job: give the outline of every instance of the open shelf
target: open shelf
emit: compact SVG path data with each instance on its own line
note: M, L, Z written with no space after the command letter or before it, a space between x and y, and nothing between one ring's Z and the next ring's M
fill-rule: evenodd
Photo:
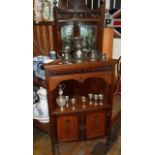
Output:
M33 125L37 128L38 128L44 132L49 134L50 132L49 123L42 123L35 119L33 119ZM96 109L102 109L102 108L104 109L109 108L109 104L108 106L106 103L102 106L99 106L95 107L94 105L90 106L89 106L84 110L91 110L89 111ZM120 117L120 110L117 108L118 110L117 111L113 116L111 119L112 119L112 123L113 125L115 121L116 122ZM121 101L120 100L120 96L118 99L118 96L114 96L113 109L115 108L114 104L115 106L117 103L117 107L118 107ZM71 113L72 113L76 112L71 109L71 104L69 107L64 110L64 112L61 112L63 114L70 112ZM60 112L59 108L57 108L55 112L52 113L55 114L55 115L59 113L60 113Z
M75 105L74 108L75 106L75 110L72 109L72 107L71 103L69 103L69 107L64 106L66 107L64 107L64 111L62 111L61 112L60 107L57 107L53 112L53 114L63 114L72 113L81 112L88 111L86 112L91 111L99 110L104 109L102 110L106 109L109 109L110 107L111 106L103 101L103 105L102 106L100 105L95 106L94 103L91 105L90 106L88 102L86 103L85 104L85 108L81 107L84 105L82 103L78 101Z

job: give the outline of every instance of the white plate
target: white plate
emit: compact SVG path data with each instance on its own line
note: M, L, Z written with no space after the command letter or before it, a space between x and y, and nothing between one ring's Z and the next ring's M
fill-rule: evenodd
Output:
M53 59L47 59L42 62L46 64L48 63L56 61Z
M48 123L49 121L49 117L47 118L43 118L34 116L33 118L38 120L39 122L44 123Z

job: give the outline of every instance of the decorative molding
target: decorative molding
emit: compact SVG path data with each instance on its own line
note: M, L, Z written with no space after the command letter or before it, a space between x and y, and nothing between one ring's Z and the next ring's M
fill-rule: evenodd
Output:
M103 72L112 71L112 66L107 66L105 67L99 67L93 68L81 69L67 70L69 71L64 70L60 71L53 71L55 70L51 71L47 71L47 76L58 76L59 74L59 76L63 75L76 74L86 73L99 72Z

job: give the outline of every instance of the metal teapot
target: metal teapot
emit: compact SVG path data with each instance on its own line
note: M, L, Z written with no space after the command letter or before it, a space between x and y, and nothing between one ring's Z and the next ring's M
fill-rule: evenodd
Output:
M37 92L37 94L39 97L39 101L36 106L37 106L38 112L39 110L40 117L45 118L49 117L48 105L47 96L47 90L45 88L41 87L40 88Z

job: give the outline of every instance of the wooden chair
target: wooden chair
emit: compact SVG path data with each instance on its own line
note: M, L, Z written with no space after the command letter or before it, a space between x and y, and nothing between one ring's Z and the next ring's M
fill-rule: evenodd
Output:
M115 77L116 75L115 86L115 94L117 95L121 95L121 56L120 56L117 61L116 68L116 74Z

